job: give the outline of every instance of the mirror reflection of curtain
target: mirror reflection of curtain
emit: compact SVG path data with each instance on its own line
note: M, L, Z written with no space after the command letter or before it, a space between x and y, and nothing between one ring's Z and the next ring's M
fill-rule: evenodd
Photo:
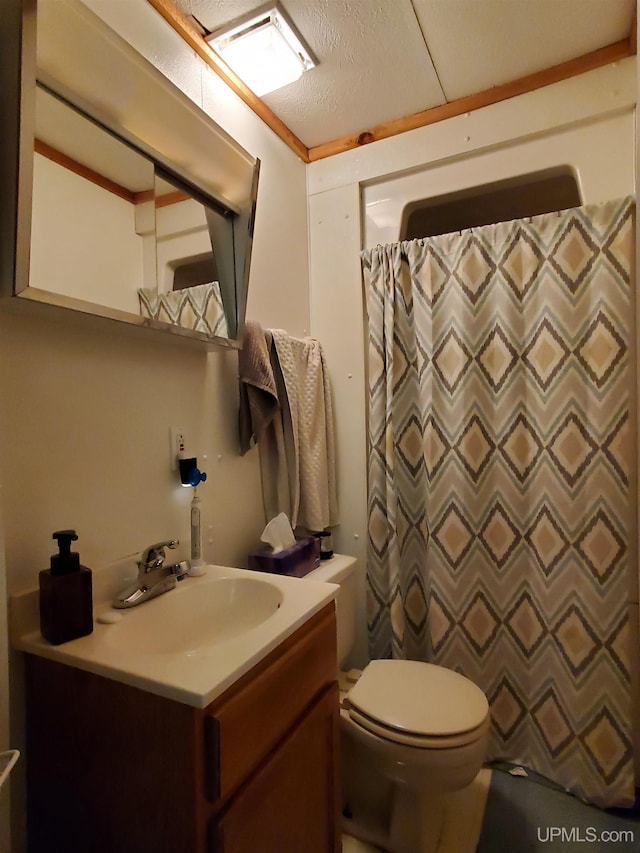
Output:
M140 288L138 292L141 315L192 330L220 337L228 337L227 325L218 282L211 282L168 293L159 293L155 290Z
M627 199L371 249L361 254L369 325L369 475L368 616L372 657L424 658L462 672L485 690L493 712L490 756L526 765L601 806L632 804L634 795L631 679L636 643L631 637L629 617L637 598L635 523L633 392L636 374L630 346L634 332L631 284L634 203Z

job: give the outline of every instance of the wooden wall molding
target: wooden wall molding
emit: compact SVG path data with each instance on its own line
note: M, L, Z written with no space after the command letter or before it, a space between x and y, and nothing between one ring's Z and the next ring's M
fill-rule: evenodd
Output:
M636 54L636 35L637 27L635 14L629 37L613 44L549 68L462 98L407 116L316 146L309 148L251 91L209 46L197 28L176 8L171 0L147 0L168 22L189 45L229 86L304 162L309 163L357 148L375 141L396 135L491 105L573 77Z
M142 193L135 193L89 167L84 165L36 137L34 141L34 151L66 169L132 204L148 200L148 198L142 198Z
M154 190L133 191L74 159L45 142L37 138L34 141L34 151L84 179L96 185L131 204L136 205L154 201L156 209L189 200L191 196L183 190L176 190L157 197Z

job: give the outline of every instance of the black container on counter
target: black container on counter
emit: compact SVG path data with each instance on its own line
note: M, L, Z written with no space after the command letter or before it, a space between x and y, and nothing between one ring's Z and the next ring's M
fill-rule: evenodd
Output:
M81 565L78 552L71 552L71 542L78 540L75 530L62 530L54 533L52 537L58 541L59 553L51 557L51 568L40 572L39 577L40 599L40 627L42 636L52 644L56 645L93 633L93 612L92 575L91 570Z

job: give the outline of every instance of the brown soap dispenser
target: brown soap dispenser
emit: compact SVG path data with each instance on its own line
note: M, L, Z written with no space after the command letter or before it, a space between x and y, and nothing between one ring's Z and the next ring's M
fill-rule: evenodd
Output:
M62 530L54 533L52 538L58 541L59 553L51 557L51 569L39 572L40 600L40 626L42 636L52 644L57 645L93 633L93 623L92 574L91 570L80 565L79 553L71 552L71 542L78 540L75 530Z

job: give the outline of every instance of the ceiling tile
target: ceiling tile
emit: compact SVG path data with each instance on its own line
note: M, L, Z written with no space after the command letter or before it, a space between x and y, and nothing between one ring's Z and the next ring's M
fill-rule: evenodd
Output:
M305 74L296 82L267 95L262 99L307 146L311 147L443 103L444 97L415 17L412 0L286 0L282 5L318 59L320 65ZM185 12L192 14L210 31L264 3L247 0L180 0L176 4Z
M321 63L296 82L263 97L263 101L306 146L311 147L371 129L376 126L534 73L626 38L632 24L635 0L280 0L284 8ZM263 5L266 0L172 0L183 13L194 15L210 32Z
M636 0L414 0L415 10L448 101L505 83L577 57L625 38L629 35Z

